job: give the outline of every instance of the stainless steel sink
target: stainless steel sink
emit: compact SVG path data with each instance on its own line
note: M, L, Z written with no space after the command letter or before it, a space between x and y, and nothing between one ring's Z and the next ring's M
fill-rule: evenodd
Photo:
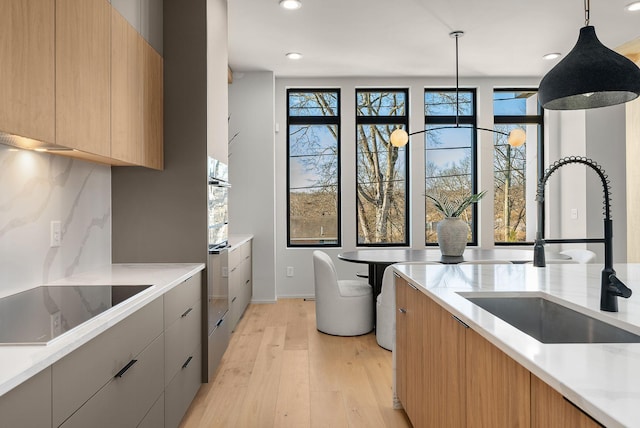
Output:
M618 327L581 313L542 297L537 296L483 297L462 295L468 300L541 342L546 344L589 343L640 343L640 336Z

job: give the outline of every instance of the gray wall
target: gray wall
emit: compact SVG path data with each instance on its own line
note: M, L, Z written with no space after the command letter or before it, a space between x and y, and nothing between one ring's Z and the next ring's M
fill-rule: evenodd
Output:
M272 72L249 72L234 75L234 81L229 87L229 135L232 140L229 144L229 171L232 188L230 192L230 233L254 235L253 246L253 281L254 287L253 302L276 301L275 272L275 254L276 232L275 209L275 179L276 175L274 149L274 76Z
M113 262L205 262L207 254L206 168L207 150L207 41L206 0L165 0L164 5L164 147L165 171L154 171L143 168L114 167L112 171L113 206ZM226 94L218 101L226 103Z

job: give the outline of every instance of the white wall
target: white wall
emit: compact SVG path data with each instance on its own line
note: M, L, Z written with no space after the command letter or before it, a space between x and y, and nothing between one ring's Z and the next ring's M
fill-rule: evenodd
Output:
M622 263L627 261L627 241L626 168L626 126L625 105L619 105L591 110L586 110L586 133L587 137L586 156L594 160L601 165L610 180L611 192L611 216L613 220L613 254L614 262ZM603 220L604 216L602 183L594 172L588 171L586 189L589 189L586 195L587 215L587 229L592 237L603 237ZM593 244L588 247L599 255L598 260L604 260L604 248L602 244Z
M16 150L0 144L0 296L10 294L102 265L111 263L111 175L109 167L64 157L22 150ZM50 248L50 223L53 219L61 221L62 246Z
M233 83L229 87L229 134L232 140L229 144L229 178L232 186L229 198L230 220L230 234L250 234L254 235L253 246L253 302L271 302L276 300L275 274L276 252L275 246L276 236L275 180L278 175L275 170L274 121L274 76L272 72L248 72L234 75ZM280 130L284 130L282 123Z
M342 247L325 249L333 258L340 277L353 278L357 271L366 270L366 266L341 261L336 257L339 253L356 249L355 185L355 124L354 111L356 87L408 87L410 92L410 126L412 130L420 127L424 120L421 94L424 87L451 87L455 84L450 78L275 78L275 124L279 129L274 140L275 183L263 184L271 169L271 159L263 159L253 156L249 161L234 154L233 164L241 162L260 185L261 194L257 203L248 198L241 201L235 200L233 210L245 210L255 214L264 212L263 205L270 198L275 199L274 281L264 280L264 284L254 285L254 293L260 295L262 286L268 287L265 293L270 294L275 283L275 297L304 297L313 295L312 248L286 248L286 89L290 87L303 88L341 88L341 116ZM576 166L569 172L570 178L560 178L566 171L558 171L547 186L547 237L601 237L601 221L595 230L587 230L587 174L584 167ZM563 156L572 155L590 155L588 144L598 144L592 136L595 131L586 125L587 118L599 129L608 129L601 124L612 120L608 114L577 112L547 112L545 127L545 166ZM497 87L536 87L539 78L461 78L460 87L477 87L479 126L492 128L492 105L493 89ZM246 93L239 97L233 83L230 89L231 122L230 135L249 126L271 115L271 111L261 112L251 108L252 98ZM478 132L479 188L489 190L485 200L493 200L493 134ZM410 195L412 227L410 237L413 248L424 248L423 225L424 216L423 183L415 178L411 182ZM493 218L493 204L480 204L480 246L493 247L493 222L484 220ZM410 144L410 171L420 171L424 169L423 141L419 137ZM617 152L604 149L594 156L598 162L624 166L624 157ZM616 207L615 235L619 236L623 212ZM248 121L236 122L232 112L246 110ZM255 130L265 142L270 138L268 129L261 131ZM578 220L570 219L571 208L578 208ZM287 266L294 267L294 277L286 277ZM623 252L615 250L616 262ZM234 230L238 233L249 233L250 230ZM268 256L256 253L256 257ZM619 131L624 134L624 125Z

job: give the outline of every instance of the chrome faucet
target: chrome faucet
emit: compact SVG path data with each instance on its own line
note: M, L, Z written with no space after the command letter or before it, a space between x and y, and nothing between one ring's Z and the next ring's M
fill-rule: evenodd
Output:
M605 252L605 263L601 278L601 290L600 309L604 311L617 312L618 308L617 297L629 298L633 291L617 278L613 265L613 247L612 242L613 236L610 203L610 187L608 178L601 166L594 161L585 157L571 156L560 159L552 164L538 181L536 200L537 204L537 229L534 247L534 266L545 267L545 258L544 247L545 243L603 243ZM604 194L604 237L600 239L544 239L544 233L543 229L545 185L549 178L555 171L564 166L573 163L582 164L591 168L597 173L602 183Z

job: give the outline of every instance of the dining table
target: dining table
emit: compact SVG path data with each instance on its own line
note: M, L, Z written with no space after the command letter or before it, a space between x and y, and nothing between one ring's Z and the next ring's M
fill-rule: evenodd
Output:
M376 300L381 291L384 270L389 266L396 263L411 262L427 262L445 264L458 264L463 262L486 261L490 260L498 262L524 263L533 262L533 252L532 248L515 249L511 248L483 248L467 247L461 256L446 256L442 254L439 248L427 249L393 248L381 248L361 249L339 253L338 258L347 262L359 263L368 265L368 281L373 291L373 303L374 317L376 312ZM558 253L547 251L546 256L547 261L570 261L570 257Z

